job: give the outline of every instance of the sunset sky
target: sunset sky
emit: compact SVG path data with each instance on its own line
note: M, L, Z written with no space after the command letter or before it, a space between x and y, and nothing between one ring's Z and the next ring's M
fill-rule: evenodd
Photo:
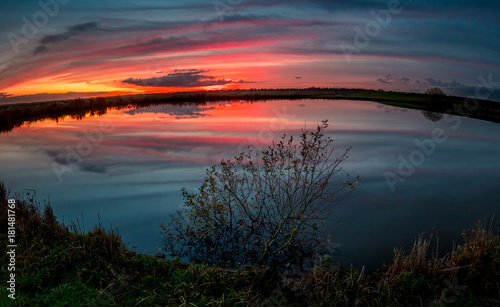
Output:
M394 1L337 1L189 0L179 1L53 0L23 1L1 1L0 10L0 104L104 95L222 89L330 87L351 87L422 92L430 87L439 86L448 94L464 96L474 95L480 76L495 81L498 89L490 98L500 101L500 1Z

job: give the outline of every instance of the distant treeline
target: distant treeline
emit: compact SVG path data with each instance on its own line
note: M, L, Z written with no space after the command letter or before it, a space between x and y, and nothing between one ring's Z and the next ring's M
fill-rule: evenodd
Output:
M117 109L133 107L139 108L162 104L175 104L179 105L192 104L202 104L211 102L230 101L238 100L243 101L257 101L285 99L289 100L302 99L339 99L376 101L384 104L427 111L454 114L496 122L500 122L500 103L486 100L474 100L453 96L446 96L435 101L431 101L428 96L424 94L362 89L319 88L313 87L304 89L262 89L182 92L174 93L134 95L91 98L46 102L0 106L0 132L8 132L24 124L29 124L45 119L58 121L68 116L75 119L81 119L89 115L98 116L106 114L108 109Z

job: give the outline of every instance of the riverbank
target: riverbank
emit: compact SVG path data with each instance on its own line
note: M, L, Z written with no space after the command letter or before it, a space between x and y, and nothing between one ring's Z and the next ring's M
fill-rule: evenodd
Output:
M393 263L375 272L365 272L336 266L332 258L324 257L314 270L300 275L288 276L275 275L264 269L248 268L243 271L231 271L199 265L192 265L139 254L132 251L123 243L117 230L106 230L100 225L88 233L82 233L77 224L65 225L58 223L50 207L41 208L31 203L16 200L15 221L17 249L15 259L16 301L11 300L5 282L0 291L0 306L47 306L60 305L81 306L88 305L99 306L158 305L162 306L195 305L217 305L270 306L277 305L302 306L307 305L322 306L373 305L389 306L428 305L440 306L477 305L495 306L499 304L500 274L500 238L498 234L480 224L474 229L464 233L464 241L451 254L439 257L433 250L435 245L424 239L416 241L413 250L407 253L397 252ZM8 194L4 186L0 183L0 229L8 229ZM2 262L1 273L2 280L8 280L10 273L8 269L9 257L6 237L2 237L0 244Z
M473 100L462 97L446 96L433 100L424 94L382 91L378 90L348 89L308 88L310 89L277 89L243 90L192 92L108 97L103 97L47 102L9 105L0 106L0 132L7 132L22 125L36 122L44 119L61 120L67 116L79 119L89 115L96 116L105 114L108 108L121 109L119 108L134 107L139 108L163 104L199 104L229 101L258 101L288 99L369 100L393 106L415 109L432 112L452 114L500 123L500 102L484 100Z

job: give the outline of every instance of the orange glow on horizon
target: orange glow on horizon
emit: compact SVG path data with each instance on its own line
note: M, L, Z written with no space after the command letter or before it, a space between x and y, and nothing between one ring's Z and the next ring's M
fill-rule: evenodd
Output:
M24 81L18 80L1 91L15 96L30 95L43 93L52 94L58 94L74 92L79 93L110 93L101 96L164 93L187 91L262 88L289 87L290 80L290 76L280 76L273 73L276 67L285 67L289 65L312 62L304 57L278 55L274 54L252 53L245 52L235 53L228 55L222 54L200 53L195 58L191 57L178 55L175 66L170 65L171 58L156 55L144 58L137 62L124 62L117 60L113 61L106 65L101 64L97 67L81 67L77 66L66 69L63 74L50 74L43 76L43 73L33 72L33 76L42 75L38 78L34 78ZM209 86L167 87L155 87L122 83L126 79L131 78L143 80L175 74L177 70L185 70L192 69L199 71L201 75L210 77L214 80L228 80L229 83ZM292 80L295 87L302 87L300 81Z

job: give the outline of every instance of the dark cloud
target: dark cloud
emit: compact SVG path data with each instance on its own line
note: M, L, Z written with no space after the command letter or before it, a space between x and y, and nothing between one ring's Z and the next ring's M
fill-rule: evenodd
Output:
M97 23L95 22L90 22L86 23L80 24L70 27L68 32L71 33L85 32L96 29L97 27Z
M43 45L66 40L80 33L87 32L93 30L97 28L97 23L95 22L87 22L89 23L85 23L76 25L69 27L67 31L61 34L57 35L53 35L45 36L39 43Z
M302 76L296 76L295 79L299 80L303 78Z
M48 156L52 158L57 158L60 154L60 152L56 150L46 149L45 151Z
M416 80L416 83L423 86L433 86L457 88L458 87L466 87L468 86L463 83L455 81L457 80L448 81L444 81L438 80L431 78L427 78L423 80Z
M38 54L46 51L49 50L45 45L40 45L36 48L35 49L33 53L33 55L37 55Z
M410 78L406 77L401 77L393 75L387 75L383 78L380 78L375 81L385 84L406 84L404 85L413 84L420 86L434 86L448 88L462 88L469 87L465 84L455 80L449 81L445 81L439 80L432 78L426 78L421 80L417 79L412 82Z
M224 85L234 83L256 83L254 82L241 80L237 81L219 78L203 74L210 71L209 70L187 69L183 69L181 70L174 70L174 72L164 76L145 79L137 78L129 78L122 81L124 83L142 86L157 87L198 87L207 86Z
M10 97L13 95L9 94L8 94L4 92L0 92L0 99L4 99L8 97Z
M49 35L42 38L40 42L40 45L35 48L33 55L36 55L43 52L49 50L46 45L64 41L69 39L74 36L86 32L91 31L97 28L97 22L86 22L88 23L79 24L69 27L67 31L63 33L56 35Z
M392 75L386 75L384 78L380 78L375 81L386 84L406 84L410 83L411 79L407 77L400 77Z

